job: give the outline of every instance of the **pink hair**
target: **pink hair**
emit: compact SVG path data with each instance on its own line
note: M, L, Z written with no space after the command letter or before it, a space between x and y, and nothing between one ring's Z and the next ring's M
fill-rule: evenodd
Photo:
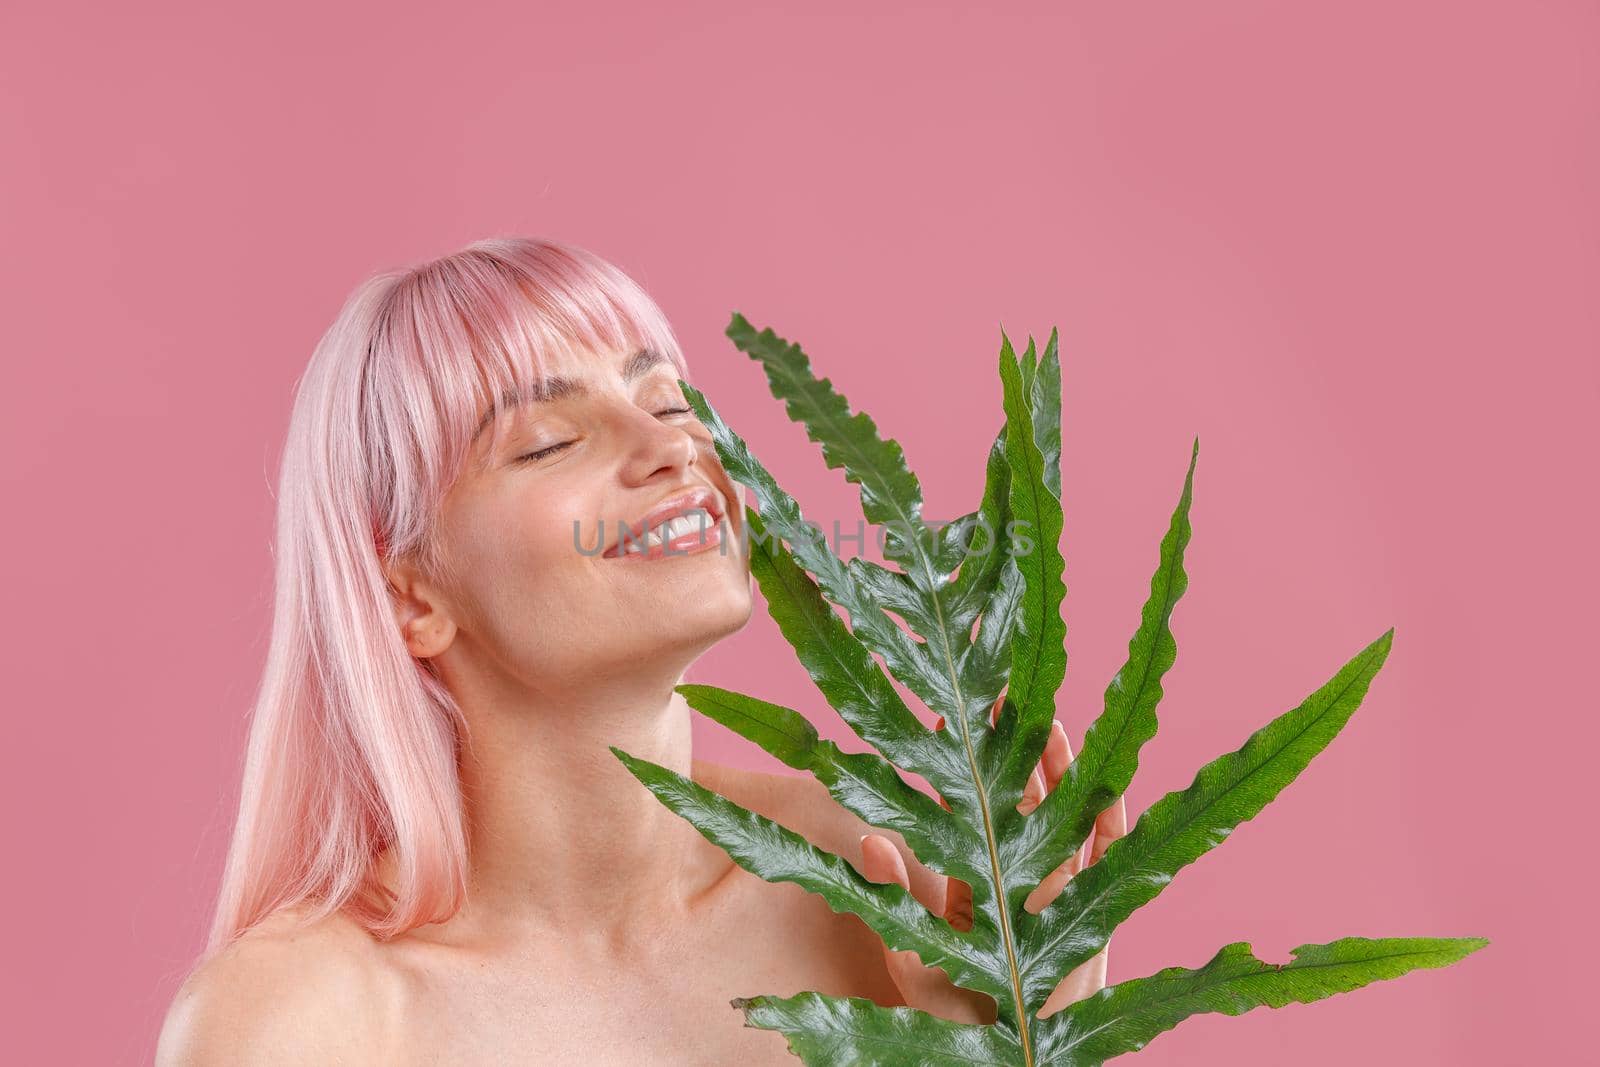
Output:
M245 761L239 809L207 948L210 955L279 909L308 904L307 922L344 908L376 936L385 938L452 916L464 902L468 864L466 831L455 758L465 720L430 665L409 655L397 626L379 553L416 559L428 573L442 574L450 564L437 549L435 523L441 498L463 468L478 420L492 406L497 440L506 403L541 380L553 352L589 354L647 345L667 356L688 381L687 365L663 313L642 288L616 267L581 249L544 240L491 237L439 259L375 276L357 287L317 346L296 388L277 496L275 607L269 649L255 704ZM375 862L384 851L392 860L392 885L379 884Z

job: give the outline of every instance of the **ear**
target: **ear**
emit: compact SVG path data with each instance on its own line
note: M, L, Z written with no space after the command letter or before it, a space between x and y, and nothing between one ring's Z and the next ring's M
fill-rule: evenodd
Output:
M391 592L391 602L402 637L409 652L418 659L430 659L443 653L453 642L457 627L441 592L421 574L410 560L384 560L383 566Z

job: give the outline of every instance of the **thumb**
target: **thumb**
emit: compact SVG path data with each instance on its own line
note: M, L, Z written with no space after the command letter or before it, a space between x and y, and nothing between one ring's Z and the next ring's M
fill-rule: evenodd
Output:
M889 976L908 1006L954 1021L973 1023L985 1021L972 992L955 987L942 970L925 966L915 950L893 950L884 942L883 953ZM896 883L909 892L909 875L899 849L883 835L867 834L860 839L863 857L862 876L876 883Z
M860 843L863 856L863 876L869 880L881 884L893 882L900 885L909 892L909 875L898 849L883 835L870 833L861 836Z

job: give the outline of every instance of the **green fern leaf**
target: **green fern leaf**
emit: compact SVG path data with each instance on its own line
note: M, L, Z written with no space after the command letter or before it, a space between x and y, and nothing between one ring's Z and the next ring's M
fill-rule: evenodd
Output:
M1031 337L1020 360L1002 330L999 364L1005 420L987 456L983 497L976 510L940 527L925 521L921 488L901 449L812 369L802 348L735 315L727 331L734 343L764 367L772 392L821 448L824 461L858 486L866 520L885 527L885 565L840 557L698 389L679 381L729 475L753 491L761 509L745 508L751 567L773 618L824 697L873 752L845 753L790 707L705 684L678 686L689 705L822 783L836 801L873 827L899 832L925 865L972 887L973 925L960 931L895 884L869 883L848 861L677 773L613 747L612 751L657 798L758 877L794 883L861 919L893 950L912 950L959 986L994 998L994 1023L962 1024L912 1008L814 992L736 997L746 1025L782 1032L795 1056L813 1065L1090 1065L1137 1049L1191 1015L1312 1001L1419 969L1450 964L1488 943L1478 938L1353 938L1297 948L1289 964L1265 964L1242 942L1227 945L1201 969L1172 968L1112 986L1041 1019L1038 1012L1064 976L1105 946L1113 931L1188 866L1269 804L1345 726L1388 656L1393 629L1371 642L1314 692L1198 772L1190 786L1156 800L1130 830L1036 914L1022 906L1039 883L1081 848L1100 813L1125 792L1156 726L1162 678L1176 660L1170 617L1183 593L1197 438L1126 660L1104 690L1104 706L1059 785L1028 815L1017 811L1029 775L1044 753L1066 667L1061 496L1061 383L1057 331L1037 354ZM950 726L931 731L899 695L892 675ZM924 776L944 803L905 782L901 770Z

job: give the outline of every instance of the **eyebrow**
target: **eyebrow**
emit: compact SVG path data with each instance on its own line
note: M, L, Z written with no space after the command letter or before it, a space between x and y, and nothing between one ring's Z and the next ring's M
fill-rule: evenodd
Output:
M535 384L529 393L514 389L508 390L501 395L500 404L501 408L514 408L530 403L545 403L589 395L591 390L587 383L580 379L561 376L551 376ZM643 348L630 355L623 366L621 373L624 383L631 383L655 367L670 362L665 355L651 348ZM475 430L472 440L475 442L492 420L497 407L491 406L483 415Z

